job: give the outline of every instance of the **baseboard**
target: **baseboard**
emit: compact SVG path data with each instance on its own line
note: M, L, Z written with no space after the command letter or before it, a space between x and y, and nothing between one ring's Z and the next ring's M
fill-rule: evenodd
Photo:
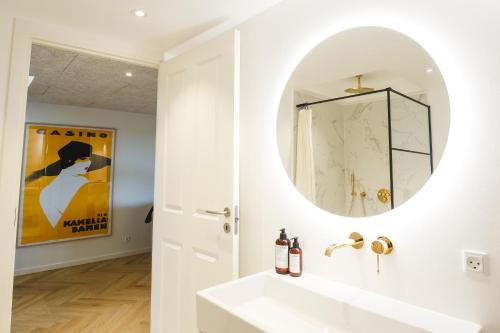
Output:
M68 267L101 261L123 257L140 254L144 253L151 252L151 247L146 248L136 249L113 253L97 256L60 262L37 266L27 267L28 268L15 269L15 276L19 276L34 273L52 270L61 268Z

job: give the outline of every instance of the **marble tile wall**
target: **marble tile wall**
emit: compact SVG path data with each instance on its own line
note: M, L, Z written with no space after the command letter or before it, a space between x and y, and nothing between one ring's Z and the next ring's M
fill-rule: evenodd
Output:
M412 197L427 181L431 174L429 157L425 155L410 153L395 151L393 151L394 199L395 207L398 207Z
M393 148L397 148L427 153L430 152L429 140L428 115L427 107L423 106L408 99L404 98L392 93L391 96L392 128ZM430 156L398 151L393 151L393 175L394 197L395 207L397 207L415 195L431 176ZM427 102L425 95L412 96L423 103Z
M372 216L390 210L390 204L383 204L377 200L377 191L382 188L390 189L389 159L387 105L386 99L376 101L340 106L343 110L345 138L344 158L345 162L345 215L355 217ZM352 173L355 177L355 186L356 196L351 196L351 186L350 179ZM364 191L366 196L363 200L360 195Z
M427 108L406 98L400 96L394 93L391 93L391 118L393 147L403 149L429 153L428 117ZM416 100L426 103L425 95L420 95L418 96L414 96Z
M313 110L313 139L316 185L316 196L317 204L323 209L332 212L342 212L345 206L344 197L344 176L345 172L344 153L344 122L342 110L336 109L332 103L325 103L327 104L316 105Z

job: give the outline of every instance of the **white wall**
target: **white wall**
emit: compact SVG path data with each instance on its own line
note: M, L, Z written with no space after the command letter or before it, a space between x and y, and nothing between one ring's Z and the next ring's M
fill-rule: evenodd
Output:
M12 38L13 19L5 14L0 12L0 111L4 112L6 104L7 84L9 70L10 60L10 50L11 46ZM1 124L3 124L3 118Z
M12 250L15 245L15 229L12 221L2 219L0 222L0 227L2 231L0 234L0 261L0 300L10 300L12 297L12 269L14 259ZM13 18L0 11L0 129L2 134L5 117L5 113L7 101L7 89L11 47L13 27ZM0 305L0 331L5 330L10 326L10 302L2 302Z
M500 332L500 277L500 205L500 183L498 143L500 139L500 82L500 44L490 42L500 27L498 19L499 5L493 1L472 2L463 0L453 1L362 0L348 2L325 0L287 0L240 26L242 43L241 130L241 273L245 275L273 267L273 245L281 226L287 226L290 235L300 235L304 251L305 270L342 282L482 324L486 327L486 333ZM383 26L403 32L421 44L436 61L446 81L451 101L451 123L448 144L435 174L419 193L400 207L386 214L359 220L336 216L320 210L305 200L294 188L282 166L276 144L276 120L281 94L294 68L311 48L334 33L349 28L366 25ZM381 259L381 274L377 275L375 269L376 258L367 245L361 250L343 249L330 259L322 255L326 245L333 241L345 239L351 231L360 231L369 243L381 234L390 237L395 245L395 253ZM461 251L465 247L489 252L489 275L464 274L461 269Z
M28 273L63 266L99 260L116 256L120 256L149 251L151 247L151 224L145 224L144 220L153 202L154 160L155 125L155 115L56 105L40 103L28 103L26 117L27 122L114 128L116 129L114 162L112 236L20 248L16 252L16 261L15 265L16 273ZM122 240L125 235L131 235L131 241L127 243Z

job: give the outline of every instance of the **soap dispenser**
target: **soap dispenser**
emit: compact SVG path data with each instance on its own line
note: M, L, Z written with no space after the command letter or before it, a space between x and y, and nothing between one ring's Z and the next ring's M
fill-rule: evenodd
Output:
M293 245L291 249L289 251L289 266L290 276L295 277L300 277L302 274L302 249L301 249L298 241L298 237L292 238L293 240Z
M289 274L289 259L290 241L287 237L287 235L284 228L283 228L278 239L276 240L275 245L275 269L278 274Z

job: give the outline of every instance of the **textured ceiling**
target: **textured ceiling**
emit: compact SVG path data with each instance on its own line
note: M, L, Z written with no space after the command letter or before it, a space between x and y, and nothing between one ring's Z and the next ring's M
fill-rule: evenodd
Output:
M30 69L30 75L36 76L28 89L28 101L37 102L133 112L154 114L156 110L157 88L157 69L135 65L102 57L34 44L32 49ZM134 76L126 77L125 72L131 72Z

